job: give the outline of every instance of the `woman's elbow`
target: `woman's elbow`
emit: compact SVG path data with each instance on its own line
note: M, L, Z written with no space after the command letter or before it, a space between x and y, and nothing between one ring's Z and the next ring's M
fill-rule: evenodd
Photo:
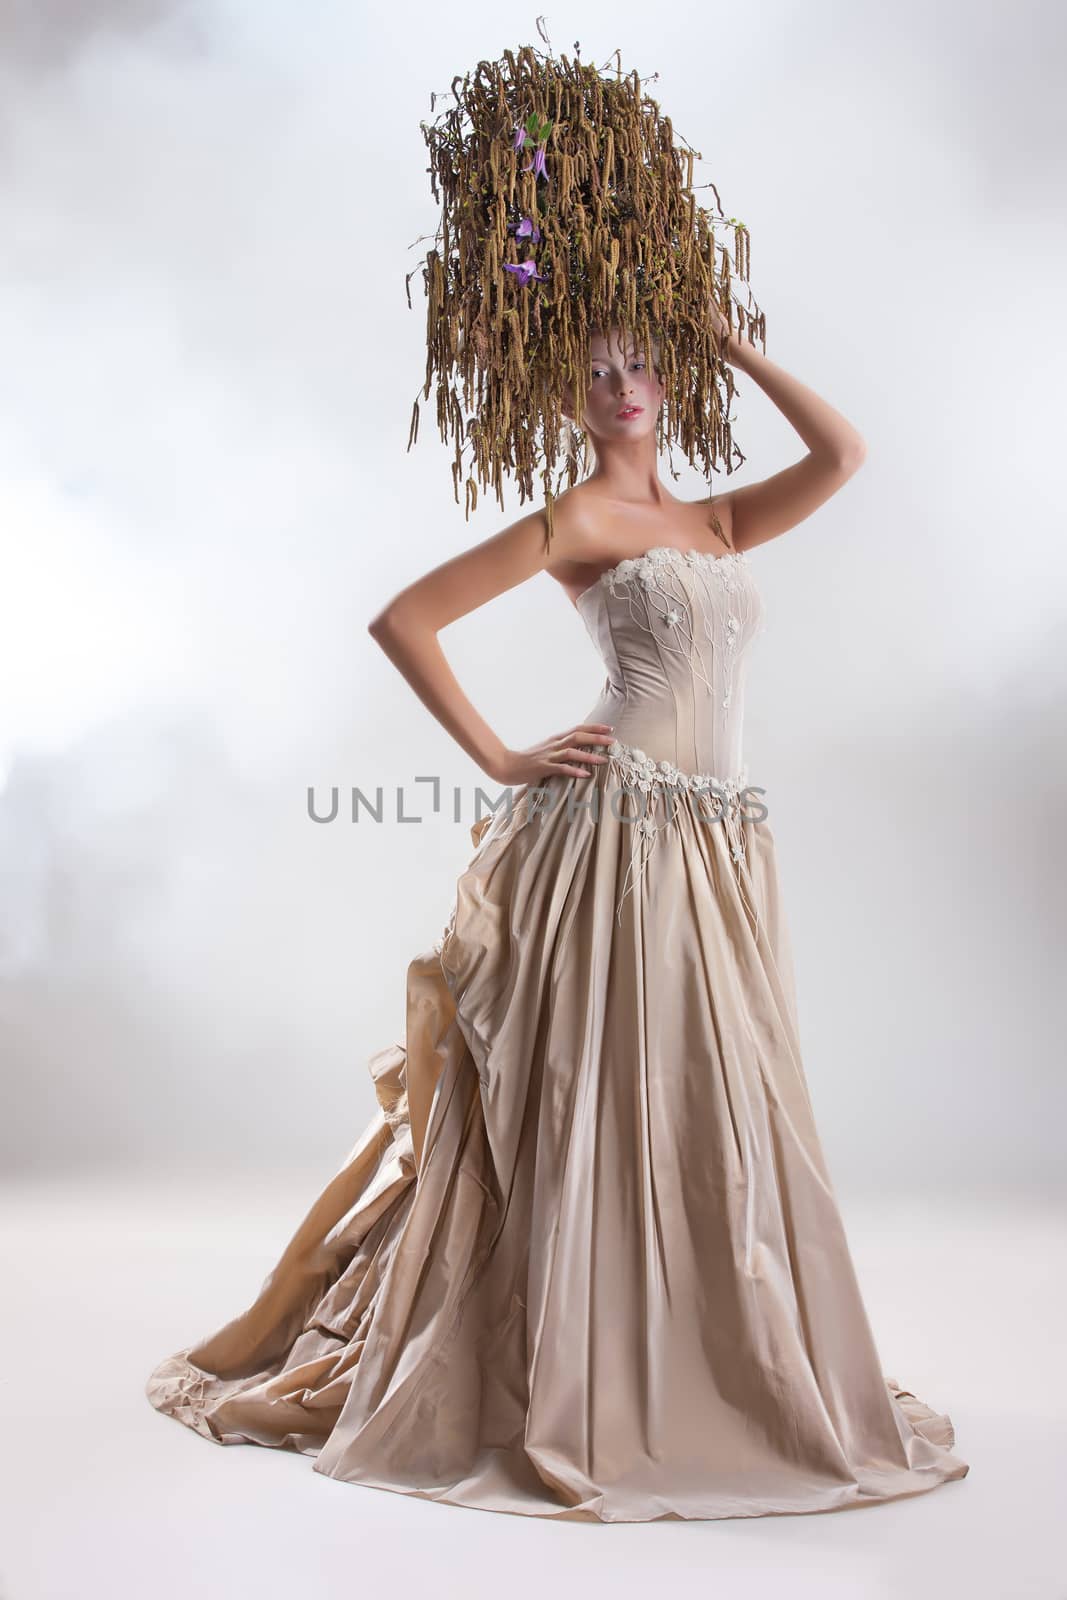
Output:
M396 625L395 608L390 604L385 607L373 616L367 625L367 630L371 637L379 640L394 633Z
M414 641L436 633L442 624L430 614L425 599L406 590L394 596L367 623L367 632L379 642L404 641Z
M411 644L432 629L428 629L424 619L413 607L394 598L368 622L367 631L380 645L387 649L399 644Z
M843 465L851 472L857 471L865 462L867 455L867 447L865 439L857 433L843 453Z

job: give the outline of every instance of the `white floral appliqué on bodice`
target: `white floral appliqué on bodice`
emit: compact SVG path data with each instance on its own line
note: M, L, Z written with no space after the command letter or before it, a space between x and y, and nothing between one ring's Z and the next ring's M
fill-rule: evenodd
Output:
M646 753L688 777L708 776L725 785L745 777L742 745L745 659L751 643L764 629L764 608L745 553L715 554L663 546L617 563L579 596L577 606L609 674L599 705L613 707L613 715L587 718L613 722L620 743Z
M660 546L615 564L579 596L576 604L609 675L599 700L583 720L612 723L617 737L606 753L622 787L641 800L641 815L633 827L642 870L658 832L672 821L681 802L704 820L722 824L740 877L746 847L741 812L749 775L743 756L744 684L747 652L765 628L764 606L745 552L724 555Z

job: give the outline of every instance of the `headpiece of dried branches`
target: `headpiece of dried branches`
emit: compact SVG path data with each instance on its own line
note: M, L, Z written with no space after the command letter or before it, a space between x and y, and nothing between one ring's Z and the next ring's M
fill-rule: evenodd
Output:
M567 385L581 418L589 378L591 333L618 326L653 356L667 393L657 421L657 448L666 448L674 478L672 442L707 476L724 461L727 474L745 458L731 435L733 378L710 305L718 305L730 328L765 347L765 318L748 293L743 306L733 284L749 284L749 234L743 222L724 214L713 183L715 215L697 203L693 167L701 152L676 146L671 121L646 93L636 71L624 77L617 53L614 77L581 61L577 43L573 59L524 46L453 80L449 108L421 127L429 150L432 193L441 208L440 224L421 266L427 299L427 364L424 384L413 405L408 450L418 438L420 398L428 400L436 373L436 410L442 440L454 440L453 485L457 503L463 485L466 518L490 485L502 507L505 474L518 480L521 502L534 497L534 470L541 465L548 540L553 536L552 498L580 477L576 450L562 437ZM716 227L732 232L732 249L714 236Z

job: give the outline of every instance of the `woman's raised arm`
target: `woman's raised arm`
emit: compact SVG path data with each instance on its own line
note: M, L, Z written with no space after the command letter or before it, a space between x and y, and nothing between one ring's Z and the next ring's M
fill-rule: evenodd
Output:
M847 482L866 459L866 444L861 434L843 415L808 386L769 359L753 345L733 334L726 343L725 359L752 378L787 419L808 447L808 454L794 464L759 481L722 494L719 499L730 512L733 542L737 550L748 550L788 531L815 511ZM725 331L721 312L713 306L721 331Z

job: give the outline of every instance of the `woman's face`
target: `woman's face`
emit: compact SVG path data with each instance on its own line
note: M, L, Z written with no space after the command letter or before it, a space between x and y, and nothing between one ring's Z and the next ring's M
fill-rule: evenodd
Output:
M567 388L565 414L597 438L617 440L654 433L665 389L645 352L636 348L633 336L613 327L608 336L593 332L590 342L590 369L584 416L575 418L573 393Z

